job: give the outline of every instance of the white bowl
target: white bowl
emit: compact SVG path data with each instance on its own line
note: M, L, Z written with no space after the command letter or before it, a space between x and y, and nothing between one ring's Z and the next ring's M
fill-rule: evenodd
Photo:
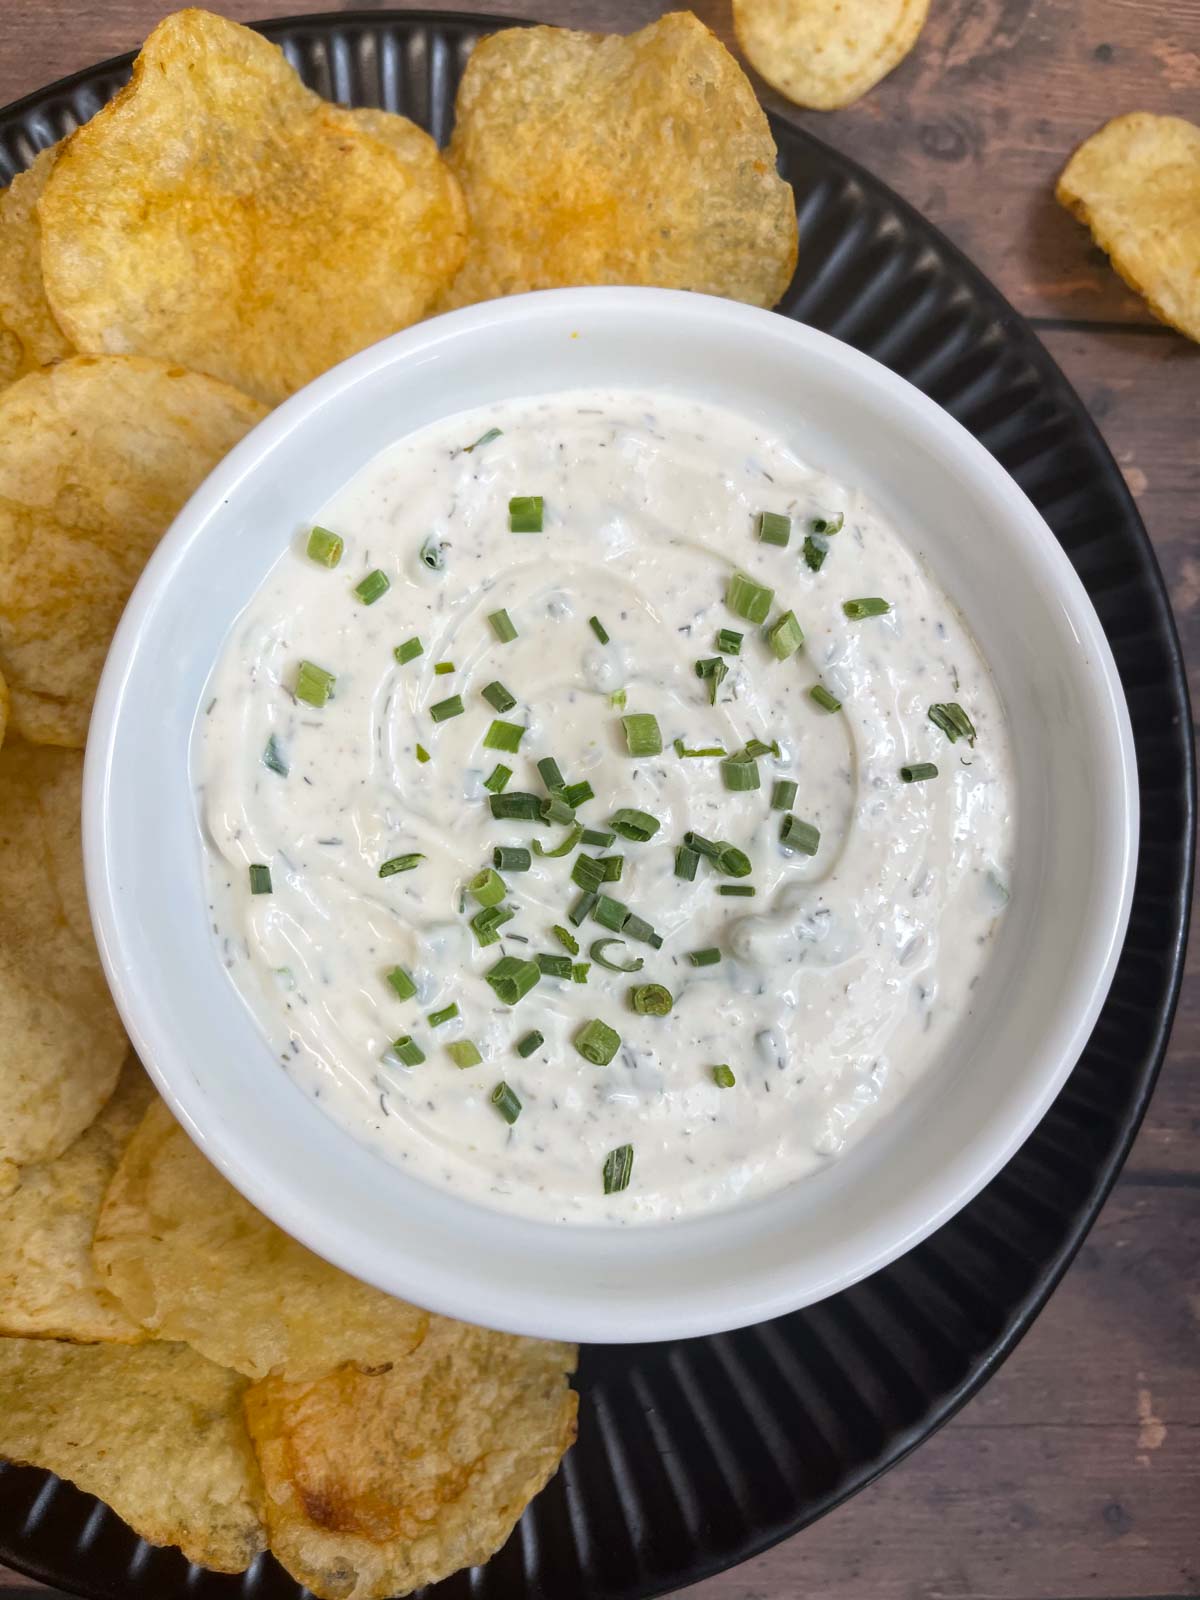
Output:
M350 359L274 411L216 470L180 514L145 571L122 620L99 689L88 743L83 836L92 916L109 979L132 1040L163 1094L201 1149L251 1201L299 1240L352 1274L444 1314L529 1334L600 1342L700 1335L772 1317L829 1295L885 1265L953 1215L1002 1167L1044 1114L1080 1054L1106 994L1127 921L1136 858L1137 792L1130 725L1113 659L1082 585L1033 505L966 431L913 387L846 345L784 318L721 300L664 291L619 288L559 291L487 303L422 324ZM449 414L505 398L588 385L664 389L718 402L786 429L808 461L865 490L906 531L974 630L1006 704L1015 746L1019 842L1013 896L955 1059L932 1071L891 1117L827 1170L759 1202L689 1221L624 1229L554 1226L490 1212L421 1183L366 1152L284 1076L221 965L209 925L188 745L203 686L227 632L295 530L373 455L401 435Z

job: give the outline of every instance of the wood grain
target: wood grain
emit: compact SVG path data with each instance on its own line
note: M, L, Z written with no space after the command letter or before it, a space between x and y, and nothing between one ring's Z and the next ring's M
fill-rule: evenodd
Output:
M1131 1600L1200 1595L1200 961L1193 956L1163 1077L1122 1179L1072 1269L1030 1335L979 1396L934 1439L851 1503L771 1553L687 1591L691 1600ZM1120 110L1147 109L1200 119L1200 0L934 0L930 21L911 59L860 105L835 115L788 114L883 177L957 241L1034 324L1099 423L1135 495L1167 577L1200 704L1200 352L1156 325L1051 197L1054 177L1076 143ZM166 0L0 0L0 104L138 41L166 8ZM651 19L662 8L648 0L544 0L539 16L573 26L626 29ZM241 19L336 8L327 0L229 0L219 8ZM728 40L726 0L702 0L694 9ZM0 1594L49 1594L0 1570ZM514 16L534 13L516 0L489 0L488 11Z

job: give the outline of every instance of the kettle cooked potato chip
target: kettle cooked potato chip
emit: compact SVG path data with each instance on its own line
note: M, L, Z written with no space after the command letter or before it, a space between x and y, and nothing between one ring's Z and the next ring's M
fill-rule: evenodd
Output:
M41 266L41 247L36 206L57 155L58 146L39 152L28 171L17 175L7 189L0 193L0 388L28 371L69 355L72 348L53 317L45 296Z
M78 747L84 745L95 688L114 629L134 583L162 533L211 468L265 414L262 405L208 377L143 359L73 357L45 371L31 372L0 394L0 619L0 666L8 679L14 730L32 741Z
M1134 112L1111 121L1076 150L1058 181L1056 196L1060 203L1090 228L1096 243L1108 254L1119 276L1144 298L1155 316L1200 342L1200 127L1181 118Z
M209 373L267 401L276 402L341 359L422 317L452 278L465 251L465 214L459 189L431 138L412 125L342 110L306 89L279 50L251 29L193 8L168 17L147 37L129 85L66 142L40 202L43 268L49 301L59 322L82 351L151 355Z
M472 53L459 89L449 161L464 185L472 233L466 263L442 304L450 307L533 289L590 284L654 285L702 291L764 306L775 305L790 281L796 258L797 226L792 189L776 173L776 151L766 118L740 68L712 33L689 13L673 13L627 37L586 34L552 27L508 29L482 41Z
M901 63L914 46L926 19L930 0L733 0L733 20L739 46L754 69L773 87L798 106L827 111L852 104Z
M182 1344L80 1345L47 1340L1 1338L0 1343L0 1454L20 1463L44 1467L106 1501L141 1537L156 1545L177 1544L187 1558L223 1572L242 1572L264 1547L261 1480L241 1413L246 1380L209 1362Z
M524 1508L552 1476L575 1435L576 1396L565 1380L575 1364L574 1346L513 1337L434 1317L425 1340L414 1354L377 1372L346 1364L318 1381L294 1384L275 1377L253 1386L245 1396L246 1418L264 1476L270 1547L290 1573L322 1600L384 1600L488 1559L505 1541Z

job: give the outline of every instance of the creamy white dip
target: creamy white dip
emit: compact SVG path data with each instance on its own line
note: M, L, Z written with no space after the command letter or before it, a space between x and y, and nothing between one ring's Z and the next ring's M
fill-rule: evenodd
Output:
M346 544L336 568L311 560L303 527L230 633L197 724L193 760L216 934L229 972L293 1082L364 1143L419 1177L490 1205L548 1220L630 1222L683 1217L775 1190L834 1160L954 1050L1007 893L1014 846L1014 793L1007 726L986 666L953 605L901 536L855 491L804 465L787 441L730 412L665 395L588 391L506 403L437 423L384 451L313 518ZM650 840L576 849L502 876L513 917L481 948L470 923L481 908L464 888L502 847L558 846L569 828L493 818L486 779L499 761L513 769L506 793L548 794L535 763L545 756L596 791L577 821L600 831L622 806L649 812L660 825ZM627 938L604 953L645 964L635 975L604 970L588 952L611 928L567 919L582 893L570 879L578 856L624 856L621 878L601 887L656 929L662 948ZM513 1007L502 1004L484 977L500 958L566 955L554 924L578 939L586 982L546 975ZM736 570L775 590L767 627L790 607L804 631L804 646L780 661L757 626L732 614L725 593ZM677 756L672 741L738 753L754 738L780 748L756 759L760 788L731 793L718 758ZM688 830L746 852L753 870L738 879L702 856L692 881L676 875L676 851ZM712 704L695 662L716 657L719 629L744 635ZM662 755L631 758L621 717L652 712L662 733ZM617 1031L621 1046L606 1066L584 1059L573 1042L592 1018ZM302 660L337 676L320 709L293 696ZM543 497L544 532L509 531L511 497ZM928 716L930 706L961 705L978 736L951 741ZM803 554L814 521L845 517L816 572ZM820 830L815 856L785 849L779 840L787 815ZM628 1187L604 1193L605 1157L626 1144L634 1151ZM651 982L671 991L668 1016L635 1013L630 992ZM482 746L494 718L526 728L516 755ZM786 548L760 540L755 519L764 510L791 518ZM889 601L887 614L851 619L842 604L862 596ZM391 587L368 605L354 587L380 569ZM491 1099L502 1082L521 1103L511 1125ZM446 1046L469 1039L483 1060L460 1069ZM502 643L487 619L504 608L518 635ZM500 713L481 694L496 681L517 703ZM465 712L436 722L429 707L456 694ZM937 777L906 784L902 765L933 762ZM272 892L251 894L250 866L268 866ZM386 977L399 966L418 993L401 1000ZM798 788L788 811L771 808L779 779ZM407 1066L391 1044L406 1035L425 1059ZM381 879L380 865L412 852L417 866ZM819 682L842 704L830 712L810 697ZM401 664L395 649L416 636L424 652ZM716 948L720 962L693 967L688 952ZM545 1042L525 1058L516 1044L535 1029ZM754 887L754 897L721 895L718 886ZM458 1016L435 1025L428 1017L454 1003Z

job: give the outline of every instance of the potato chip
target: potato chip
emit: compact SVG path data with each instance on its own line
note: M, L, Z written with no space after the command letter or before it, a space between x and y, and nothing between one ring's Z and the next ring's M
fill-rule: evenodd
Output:
M774 88L798 106L827 111L852 104L900 64L914 46L926 20L930 0L733 0L733 19L738 44L753 68Z
M10 699L7 684L2 674L0 674L0 748L3 745L8 722L10 707Z
M20 1166L56 1158L91 1124L112 1093L128 1046L101 970L85 899L80 831L81 754L32 746L10 738L0 753L0 1160Z
M57 1159L23 1168L16 1193L0 1201L0 1334L62 1338L80 1341L140 1342L146 1334L100 1284L91 1259L92 1239L103 1196L123 1149L137 1127L154 1093L136 1058L129 1057L116 1090L94 1123Z
M765 115L741 69L711 32L689 13L673 13L627 37L587 34L549 27L507 29L475 47L459 89L449 160L462 182L472 225L468 259L443 304L451 307L532 289L593 284L654 285L702 291L764 306L774 305L788 285L796 261L797 227L792 189L776 173L776 151Z
M40 152L27 172L17 175L8 188L0 193L0 388L26 372L69 355L72 348L54 318L45 296L41 266L41 246L36 207L56 157L58 146Z
M1145 299L1153 315L1200 342L1200 128L1181 118L1134 112L1111 121L1076 150L1059 179L1055 195L1060 203L1090 228L1096 243L1107 253L1120 277Z
M465 213L460 193L433 140L410 124L401 138L392 118L384 126L329 104L305 88L278 49L251 30L195 8L170 15L151 33L137 59L131 84L66 143L41 201L43 271L55 317L82 351L149 354L210 373L268 401L276 402L346 356L421 318L452 278L465 252Z
M155 1102L127 1148L107 1193L96 1232L93 1255L103 1284L139 1323L159 1338L185 1340L212 1359L258 1379L275 1370L292 1377L316 1376L349 1359L371 1366L401 1357L422 1341L428 1324L428 1314L371 1288L322 1261L263 1217L208 1163L161 1102Z
M565 1380L575 1364L575 1347L502 1335L435 1317L419 1351L379 1372L348 1364L310 1384L272 1378L252 1387L244 1397L247 1421L264 1476L269 1545L287 1570L323 1600L368 1600L402 1593L489 1558L503 1544L527 1504L549 1480L575 1435L576 1397Z
M208 377L142 359L75 357L21 379L0 394L0 665L8 682L14 731L35 742L83 747L98 675L123 606L146 560L181 506L221 457L265 414L260 404Z
M155 1545L177 1545L189 1559L223 1572L242 1572L263 1548L261 1480L243 1421L241 1404L245 1380L212 1364L183 1345L79 1345L46 1340L0 1339L0 1453L16 1462L44 1467L106 1501L139 1535Z

